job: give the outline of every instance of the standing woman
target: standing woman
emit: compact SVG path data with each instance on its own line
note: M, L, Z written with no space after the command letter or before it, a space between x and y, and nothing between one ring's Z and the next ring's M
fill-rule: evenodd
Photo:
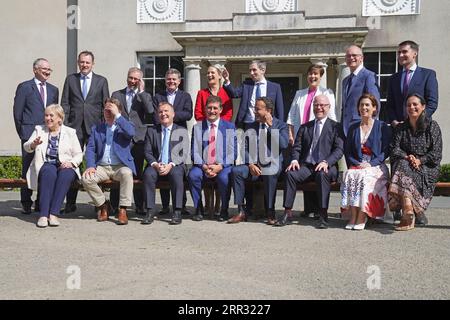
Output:
M195 121L202 121L206 119L205 110L206 102L209 96L212 95L220 97L222 101L222 105L223 109L220 116L221 119L231 122L233 114L233 106L232 101L225 90L222 85L223 84L222 69L220 65L213 65L208 67L207 72L207 87L198 91L196 101L194 113ZM205 190L205 206L211 215L213 212L219 215L220 209L220 195L217 189L215 192L215 206L214 203L214 193Z
M342 201L341 205L343 209L349 209L351 214L351 218L345 228L349 230L364 230L368 217L375 219L383 219L387 205L387 185L389 177L389 171L384 161L389 155L389 146L391 138L391 131L387 124L375 118L377 114L377 101L376 97L367 93L361 96L358 102L358 110L362 121L354 123L350 126L344 148L344 153L346 160L348 169L344 174L341 189Z
M66 194L76 177L80 178L79 165L81 164L83 154L75 130L63 125L64 117L64 111L61 106L55 104L48 106L45 110L45 125L38 125L28 141L24 143L24 149L29 153L35 152L34 158L27 173L27 182L29 188L35 190L39 189L40 217L37 222L37 226L43 228L48 226L59 226L60 223L57 218Z
M394 230L405 231L413 229L415 224L420 225L427 225L427 219L424 213L431 201L440 172L440 164L442 157L442 137L440 128L437 122L427 117L424 111L426 107L425 99L417 93L409 94L406 101L407 119L396 127L391 145L392 178L389 189L389 206L392 211L402 209L402 217L399 224Z

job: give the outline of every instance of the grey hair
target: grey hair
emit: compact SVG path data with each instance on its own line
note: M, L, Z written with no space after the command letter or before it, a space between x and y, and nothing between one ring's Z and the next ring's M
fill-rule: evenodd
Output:
M35 69L39 66L42 61L48 62L48 60L44 58L37 58L33 63L33 68Z

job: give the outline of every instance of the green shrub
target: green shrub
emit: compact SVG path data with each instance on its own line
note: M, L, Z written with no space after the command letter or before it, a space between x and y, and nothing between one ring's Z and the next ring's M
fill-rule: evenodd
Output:
M8 157L0 157L0 178L19 179L21 176L22 161L20 156L10 156Z
M441 166L441 170L439 180L441 182L450 182L450 164L444 164L442 165Z

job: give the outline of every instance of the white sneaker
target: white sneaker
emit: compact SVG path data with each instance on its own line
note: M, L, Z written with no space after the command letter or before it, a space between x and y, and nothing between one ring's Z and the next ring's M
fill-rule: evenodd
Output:
M44 228L48 226L48 221L47 217L41 217L39 219L38 218L37 227Z
M48 223L50 227L51 226L55 227L60 225L60 222L59 221L55 215L50 215Z

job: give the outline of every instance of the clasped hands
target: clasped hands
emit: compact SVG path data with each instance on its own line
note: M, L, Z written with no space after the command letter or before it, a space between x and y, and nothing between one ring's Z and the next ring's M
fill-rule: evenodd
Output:
M164 176L168 174L170 174L169 173L173 167L173 164L171 163L167 164L159 163L154 163L153 166L153 168L157 171L160 176Z
M219 164L203 164L202 169L208 178L213 178L217 176L223 168L223 166Z
M409 163L412 168L416 170L419 170L421 165L421 161L413 155L409 155L407 156L406 157L406 161L407 159Z

